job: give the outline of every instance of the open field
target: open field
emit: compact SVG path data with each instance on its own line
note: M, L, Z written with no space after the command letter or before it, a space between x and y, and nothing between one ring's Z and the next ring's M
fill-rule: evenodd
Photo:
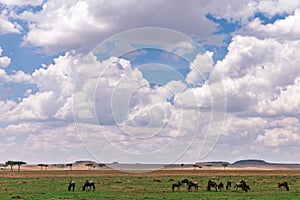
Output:
M145 173L127 173L114 170L61 170L57 171L24 171L18 172L0 171L0 195L1 199L23 198L24 199L82 199L80 200L89 199L225 199L300 199L300 170L162 170ZM215 180L218 184L221 181L226 184L227 180L231 180L233 184L243 179L250 185L251 189L247 194L240 190L236 191L233 187L229 190L206 192L206 186L209 179ZM181 180L186 177L191 180L195 180L199 183L200 187L198 192L188 192L184 186L178 191L172 192L171 184L176 181ZM81 187L86 179L92 179L96 185L96 191L81 191ZM287 181L290 187L290 191L286 191L277 187L278 181ZM72 179L77 182L75 192L71 192L67 191L68 182Z

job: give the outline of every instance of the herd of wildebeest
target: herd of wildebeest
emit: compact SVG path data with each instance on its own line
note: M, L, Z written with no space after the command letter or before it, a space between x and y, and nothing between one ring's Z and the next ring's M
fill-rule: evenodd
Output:
M187 191L191 192L193 187L194 189L194 191L198 191L198 186L199 188L198 182L191 180L193 181L191 181L187 179L183 179L183 180L176 182L175 181L172 185L172 190L173 192L176 187L178 191L183 184L186 185ZM216 191L220 190L224 190L224 184L221 182L218 184L215 182L209 179L207 183L207 191L211 191L212 188L216 189L214 190ZM235 184L234 187L237 191L239 187L240 188L244 191L247 192L250 190L250 186L243 180L241 180L241 181ZM278 184L278 188L284 187L288 192L289 190L288 183L286 182L279 182ZM232 183L231 181L227 181L225 188L227 190L231 189Z
M175 188L179 191L182 186L186 187L188 192L191 192L192 190L197 191L199 187L198 182L193 180L184 179L182 180L177 182L173 182L171 187L173 192L174 192ZM221 181L219 184L209 179L207 183L207 191L211 191L213 188L216 191L220 190L224 190L224 185ZM250 186L243 180L241 180L241 181L235 184L234 187L236 191L240 188L244 191L247 192L250 190ZM90 180L86 180L83 186L82 187L82 191L88 191L95 190L95 184L94 182ZM76 182L74 180L70 180L68 188L68 191L74 191L75 189ZM284 188L288 191L289 191L289 187L287 182L278 182L278 188ZM230 190L232 185L232 181L227 181L226 186L225 185L226 190ZM160 179L155 179L156 182Z

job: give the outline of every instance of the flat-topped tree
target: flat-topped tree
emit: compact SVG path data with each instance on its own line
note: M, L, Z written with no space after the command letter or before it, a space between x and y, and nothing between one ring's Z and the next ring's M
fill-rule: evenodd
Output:
M211 164L206 164L206 165L209 169L210 170L213 165Z
M11 170L12 172L13 170L13 166L16 165L15 161L6 161L5 164L9 166L10 166Z
M73 165L74 164L70 163L65 165L68 167L69 167L70 171L72 170Z
M225 169L228 165L227 163L223 163L220 165L224 167L224 171Z
M84 165L88 167L88 170L91 170L94 165L93 163L88 163Z
M42 172L42 168L46 165L44 164L39 164L38 165L41 169Z
M98 166L102 168L106 166L106 164L102 163L98 164Z
M48 164L45 164L41 163L37 165L40 167L41 167L41 172L43 168L44 166L46 170L48 166Z
M15 161L15 164L18 165L18 171L20 171L20 169L21 165L26 164L28 164L26 162L22 161Z
M198 164L194 164L193 166L195 171L198 166L199 168L199 165Z

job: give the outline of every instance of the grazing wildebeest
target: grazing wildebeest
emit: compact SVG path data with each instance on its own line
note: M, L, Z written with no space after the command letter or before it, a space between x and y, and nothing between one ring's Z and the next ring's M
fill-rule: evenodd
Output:
M181 183L179 180L178 182L174 182L172 185L172 190L174 193L174 188L177 187L177 190L180 190Z
M207 187L207 191L211 191L211 188L214 187L217 192L217 183L212 181L209 179Z
M278 188L284 187L288 192L289 190L288 183L286 182L279 182L278 184Z
M231 188L231 181L227 181L226 187L226 191L227 190Z
M219 190L223 190L224 189L224 185L221 181L217 186L217 187Z
M86 181L82 187L82 191L85 191L87 186L88 188L89 186L89 190L91 190L92 187L94 191L95 190L95 186L94 182L90 180L86 180Z
M74 191L75 189L75 184L76 184L74 180L72 180L69 182L68 191L72 191L70 190Z
M192 188L193 186L196 192L197 190L198 192L198 183L195 181L190 181L188 184L188 191L190 192Z
M180 181L182 182L181 183L187 184L188 186L189 180L188 179L184 179Z
M237 184L233 187L236 188L236 192L238 188L242 188L242 190L245 190L243 191L248 192L249 189L250 191L250 187L248 186L244 180L242 180L238 183L235 183Z

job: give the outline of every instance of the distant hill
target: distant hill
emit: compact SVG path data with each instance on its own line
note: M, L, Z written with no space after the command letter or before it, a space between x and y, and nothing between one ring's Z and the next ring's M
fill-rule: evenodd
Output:
M96 162L88 160L81 160L77 161L73 164L77 165L89 163L96 164Z
M268 165L270 164L263 160L250 159L246 159L248 160L240 160L233 163L232 165L261 165L259 166L264 165Z

